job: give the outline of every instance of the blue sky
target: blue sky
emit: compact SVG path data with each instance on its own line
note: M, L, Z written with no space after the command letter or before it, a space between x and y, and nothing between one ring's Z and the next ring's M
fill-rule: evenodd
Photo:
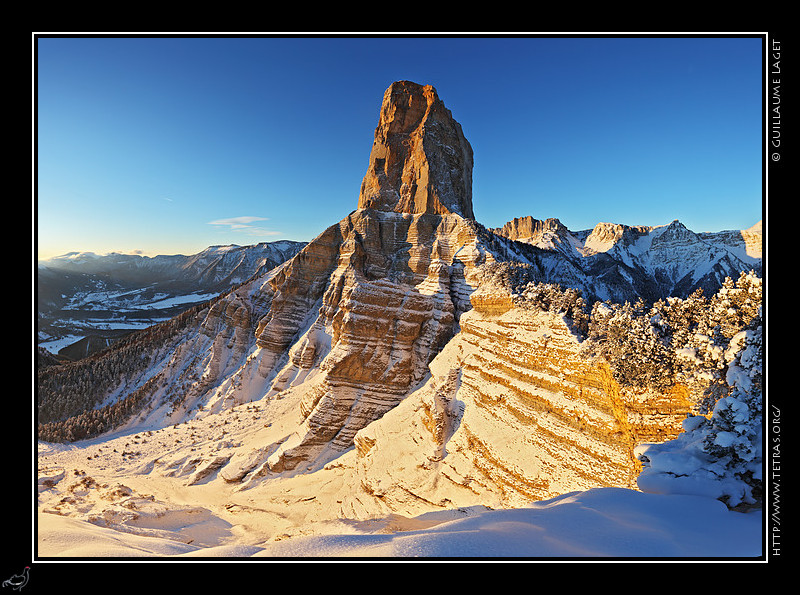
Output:
M474 149L473 202L476 219L491 228L518 216L557 217L572 230L587 229L602 221L638 225L660 225L678 219L697 232L748 228L762 218L762 40L758 38L401 37L199 38L39 38L36 50L37 227L39 259L72 251L192 254L214 244L246 244L283 239L310 240L356 207L384 91L395 79L434 85Z

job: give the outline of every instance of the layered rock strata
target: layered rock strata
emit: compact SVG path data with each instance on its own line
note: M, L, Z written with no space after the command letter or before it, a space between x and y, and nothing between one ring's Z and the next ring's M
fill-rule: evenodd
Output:
M301 427L269 457L269 468L276 472L293 469L302 461L314 461L320 452L332 449L339 452L352 446L354 433L395 406L427 372L427 364L456 332L459 315L470 308L469 296L476 284L475 269L492 256L480 247L472 215L471 177L472 151L461 130L432 87L403 81L393 84L385 94L357 210L313 240L270 281L272 297L270 311L259 320L255 332L261 377L273 379L270 396L289 390L304 390Z
M469 296L477 282L474 278L476 268L489 257L478 247L474 231L467 221L456 215L391 215L365 208L352 214L338 225L336 234L341 236L339 249L326 260L315 260L312 268L329 268L328 284L314 293L292 294L284 286L277 289L271 313L258 327L258 344L262 349L261 372L265 377L274 374L273 391L305 390L302 428L270 458L271 469L278 471L295 467L298 462L313 458L316 450L331 448L340 451L350 447L356 431L394 407L427 372L428 363L456 332L459 316L470 307ZM310 375L323 375L314 385L306 382ZM312 277L305 271L297 273L303 278Z
M259 385L268 399L297 400L299 423L278 441L273 437L247 457L247 470L258 469L257 475L317 468L354 445L365 457L371 438L361 430L397 407L430 373L429 362L446 346L472 354L442 374L430 399L427 424L435 435L434 458L443 458L452 433L460 450L470 453L469 464L488 486L506 485L509 494L538 499L556 494L565 486L630 485L634 473L633 442L672 431L647 428L671 428L676 414L668 397L661 404L665 416L655 425L653 395L625 396L615 387L608 371L579 359L572 336L563 324L544 331L539 320L517 309L510 294L491 290L475 292L482 280L481 265L495 260L472 217L471 184L472 153L459 127L432 88L399 81L386 91L357 210L320 234L269 278L255 280L211 306L204 327L214 344L203 377L206 387L234 362L248 361L232 375L249 382L251 399ZM540 457L534 472L522 471L516 455L505 451L480 428L492 422L530 442L537 435L534 451ZM557 221L518 220L506 234L540 239L550 234L568 241L568 230ZM459 433L449 428L458 401L473 404L459 421ZM216 390L220 397L237 400L237 380L230 380Z
M633 449L640 442L669 439L681 432L681 423L692 404L678 395L633 394L619 388L606 364L585 358L579 342L562 316L520 309L507 294L478 291L472 295L473 309L461 317L461 331L431 364L432 378L397 408L356 434L357 469L361 485L375 500L374 504L402 514L416 514L439 507L469 506L479 504L502 507L515 506L569 492L603 486L634 487L639 468Z

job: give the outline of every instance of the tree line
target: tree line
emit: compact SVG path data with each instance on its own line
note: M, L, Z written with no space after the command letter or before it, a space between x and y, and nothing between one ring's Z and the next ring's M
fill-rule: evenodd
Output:
M148 403L157 377L149 379L140 386L132 384L179 343L183 331L190 326L197 315L219 298L197 305L166 321L129 334L104 350L78 361L46 366L37 369L37 433L40 440L55 442L68 442L94 436L118 426L127 421ZM108 405L100 405L116 392L127 395Z

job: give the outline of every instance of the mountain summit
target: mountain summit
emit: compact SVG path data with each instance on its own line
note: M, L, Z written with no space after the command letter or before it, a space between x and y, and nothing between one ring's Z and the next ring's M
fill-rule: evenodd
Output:
M412 214L456 214L474 220L472 204L472 178L473 152L458 123L430 85L423 86L409 81L397 81L385 91L369 161L369 166L362 183L358 207Z

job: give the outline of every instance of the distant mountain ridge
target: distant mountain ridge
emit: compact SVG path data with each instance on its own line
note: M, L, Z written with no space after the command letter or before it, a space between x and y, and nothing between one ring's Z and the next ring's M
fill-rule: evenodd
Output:
M569 230L556 218L541 220L528 216L511 220L502 227L490 229L493 234L536 248L567 262L553 262L543 280L582 290L588 300L633 301L640 297L651 302L670 297L685 297L698 289L711 293L717 291L726 277L736 278L742 270L762 273L762 221L745 230L695 233L678 220L659 226L633 226L611 223L598 223L593 229L574 232ZM538 258L543 261L553 260L544 255ZM525 252L519 256L526 259Z
M233 284L240 283L267 267L271 268L296 253L306 243L286 240L272 242L264 242L249 246L229 245L214 245L192 255L167 255L145 256L132 254L112 253L101 255L90 252L73 252L38 262L39 267L88 274L113 276L114 280L140 283L201 281L203 290L223 289Z
M263 274L290 259L304 246L304 242L283 240L246 246L230 245L211 246L196 254L146 256L116 253L101 255L89 252L74 252L37 262L37 305L39 341L61 340L58 350L66 344L99 337L102 341L91 340L90 343L105 344L134 328L139 328L170 317L195 304L203 302L257 275ZM80 355L92 352L83 344Z

